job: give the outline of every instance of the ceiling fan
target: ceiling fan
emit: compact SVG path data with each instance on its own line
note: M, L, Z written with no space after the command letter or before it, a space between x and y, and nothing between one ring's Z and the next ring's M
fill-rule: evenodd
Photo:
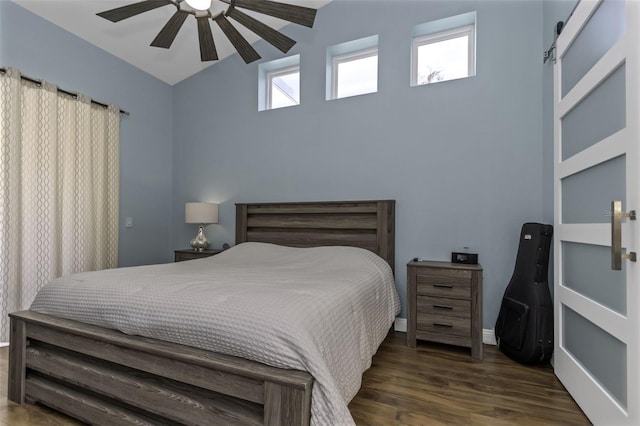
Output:
M164 6L173 5L177 9L175 13L168 21L151 43L153 47L169 48L189 15L193 15L196 18L200 50L201 61L209 61L218 60L218 57L209 20L215 21L245 62L250 63L261 57L230 21L227 16L248 29L284 53L288 52L296 42L287 36L243 12L239 8L278 18L311 28L314 24L316 9L267 0L218 0L229 5L226 11L213 15L210 9L212 0L146 0L102 12L96 14L114 23Z

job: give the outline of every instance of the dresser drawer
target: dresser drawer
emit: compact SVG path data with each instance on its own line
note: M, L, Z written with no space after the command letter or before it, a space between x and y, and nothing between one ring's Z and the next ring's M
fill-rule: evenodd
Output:
M191 260L204 258L212 256L217 254L221 252L222 250L213 249L209 249L201 251L196 251L187 249L185 250L174 250L174 258L175 262L178 262Z
M447 297L460 298L470 298L471 294L471 280L467 278L439 276L422 274L418 274L416 278L417 284L417 295L426 295Z
M444 298L427 296L417 296L417 312L418 316L423 315L428 315L430 316L439 315L470 319L471 315L471 304L470 300Z
M175 254L175 260L176 262L189 260L198 259L202 258L203 256L194 252L195 253L181 253Z
M417 330L452 335L463 337L471 337L471 322L469 318L459 318L442 315L418 315L417 322Z

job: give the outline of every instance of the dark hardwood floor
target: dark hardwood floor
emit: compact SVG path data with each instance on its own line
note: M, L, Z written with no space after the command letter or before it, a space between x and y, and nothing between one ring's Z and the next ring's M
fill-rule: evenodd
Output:
M364 374L362 388L349 406L358 425L570 425L589 425L589 422L555 377L550 366L525 367L506 358L493 346L484 345L484 361L472 361L468 350L436 344L420 343L416 349L405 347L405 333L391 333L374 358L372 367ZM0 425L22 426L27 425L76 425L81 424L45 407L34 405L19 406L6 400L8 348L0 348Z
M372 367L364 374L362 387L349 406L357 425L590 425L588 420L554 375L551 366L523 366L511 360L498 351L495 346L484 345L484 361L472 361L469 349L423 342L419 342L416 349L410 349L405 344L406 334L393 332L385 341L374 358Z

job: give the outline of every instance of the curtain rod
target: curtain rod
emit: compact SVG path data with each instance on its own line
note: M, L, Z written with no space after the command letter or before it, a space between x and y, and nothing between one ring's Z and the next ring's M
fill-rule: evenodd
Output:
M43 81L35 79L22 75L21 74L21 79L35 84L40 86ZM60 88L56 88L59 93L63 93L72 97L77 98L78 94L74 92L68 91ZM91 103L107 108L108 106L107 104L91 99ZM120 109L120 113L130 117L130 112ZM5 74L7 69L0 67L0 73Z

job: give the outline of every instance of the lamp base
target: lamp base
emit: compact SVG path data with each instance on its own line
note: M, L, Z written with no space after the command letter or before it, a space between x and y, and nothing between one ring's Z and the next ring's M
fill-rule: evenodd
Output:
M204 233L204 225L200 223L197 235L190 241L190 246L196 251L203 251L209 247L209 242L206 237Z

